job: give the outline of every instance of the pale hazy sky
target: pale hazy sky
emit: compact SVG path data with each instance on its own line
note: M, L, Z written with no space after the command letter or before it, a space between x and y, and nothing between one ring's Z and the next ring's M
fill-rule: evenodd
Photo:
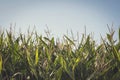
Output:
M108 32L107 25L108 23L111 27L112 23L114 26L114 30L118 32L118 28L120 28L120 0L0 0L0 26L5 29L9 27L11 22L14 25L16 22L16 30L17 32L20 27L22 31L25 32L30 25L31 29L35 26L34 25L36 26L36 30L40 33L43 34L45 29L46 29L46 24L52 33L53 35L54 36L61 37L61 35L66 34L67 30L68 30L69 33L71 29L76 35L77 32L81 33L80 34L84 32L84 26L86 26L87 33L91 33L92 32L94 33L94 37L98 40L100 38L100 34L104 36L105 33ZM116 32L115 37L118 36Z

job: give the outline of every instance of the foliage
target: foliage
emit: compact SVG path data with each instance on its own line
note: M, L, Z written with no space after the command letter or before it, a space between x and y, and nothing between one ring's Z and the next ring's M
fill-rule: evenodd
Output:
M120 80L120 32L120 28L119 31L119 40L115 41L113 38L114 31L110 29L110 33L107 34L107 41L102 38L102 44L101 42L98 46L89 34L87 37L83 35L81 41L78 41L79 44L76 44L74 40L65 35L63 41L63 42L56 41L55 42L54 37L50 38L41 36L36 33L29 33L28 36L24 35L25 34L20 33L18 37L15 36L12 32L13 31L6 31L6 35L4 32L0 34L0 80Z

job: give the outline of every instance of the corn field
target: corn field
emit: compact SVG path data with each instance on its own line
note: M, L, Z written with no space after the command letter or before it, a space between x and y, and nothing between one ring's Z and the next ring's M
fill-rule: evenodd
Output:
M21 33L17 36L14 35L12 31L4 31L0 33L0 80L120 80L120 29L119 27L118 36L118 40L114 40L113 35L114 35L114 31L110 29L109 33L106 34L106 39L101 38L101 43L97 45L95 41L96 40L93 40L91 35L86 35L86 37L83 33L81 41L80 39L76 45L76 43L73 39L68 36L64 35L63 40L64 41L58 41L53 38L55 37L43 37L42 35L38 35L37 32L32 32L27 35L25 35Z

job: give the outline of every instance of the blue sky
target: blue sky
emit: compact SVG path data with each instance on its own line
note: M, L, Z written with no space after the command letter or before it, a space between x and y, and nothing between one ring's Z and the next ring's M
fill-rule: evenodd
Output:
M41 34L44 34L44 30L46 29L46 25L47 25L54 37L61 37L62 35L67 33L67 31L69 32L72 30L75 35L78 31L80 35L83 33L84 33L84 26L86 26L87 34L92 32L93 34L94 32L94 38L97 40L101 39L100 38L100 33L103 37L108 31L107 24L109 24L111 28L112 23L114 25L113 27L115 31L118 31L118 28L120 28L120 0L18 0L0 0L0 27L2 27L4 29L10 28L9 27L12 22L13 26L16 22L16 32L18 32L21 27L21 32L25 32L30 25L31 30L34 26L35 25L36 26L36 30ZM115 37L114 38L116 39L118 35L118 33L115 33Z

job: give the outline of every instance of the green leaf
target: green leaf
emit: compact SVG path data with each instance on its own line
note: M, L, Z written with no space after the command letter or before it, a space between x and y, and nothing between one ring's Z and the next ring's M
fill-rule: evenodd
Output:
M54 36L51 40L52 46L54 46L54 41L55 43L54 38Z
M74 72L75 67L77 66L80 61L80 58L77 58L75 61L74 65L73 65L72 69Z
M3 64L2 60L2 56L0 54L0 73L1 75L2 68L2 64Z
M63 68L61 66L57 71L57 72L56 76L57 80L61 80L62 72L63 72Z
M113 45L113 53L116 59L120 62L120 54L119 53Z
M27 48L26 51L27 60L30 66L32 66L33 65L31 61L32 61L32 60L30 56L30 53Z
M42 37L39 38L41 42L43 45L44 46L47 48L48 48L48 46L45 41L42 40Z
M65 38L71 43L69 44L75 45L75 43L69 38L65 35Z
M35 59L35 65L39 64L38 63L39 58L38 55L38 47L36 48Z
M107 34L107 38L111 44L112 41L112 38L110 34Z
M45 37L44 36L44 40L45 40L50 42L49 38Z

